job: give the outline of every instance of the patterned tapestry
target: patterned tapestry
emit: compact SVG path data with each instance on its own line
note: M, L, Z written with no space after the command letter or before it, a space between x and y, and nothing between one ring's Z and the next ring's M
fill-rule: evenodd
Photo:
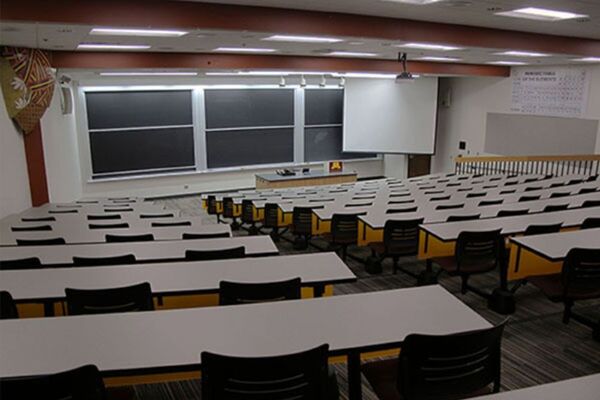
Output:
M9 116L17 123L24 133L29 133L36 125L49 105L52 98L54 89L55 75L50 65L49 57L46 51L38 49L3 47L1 51L0 68L0 77L3 95Z

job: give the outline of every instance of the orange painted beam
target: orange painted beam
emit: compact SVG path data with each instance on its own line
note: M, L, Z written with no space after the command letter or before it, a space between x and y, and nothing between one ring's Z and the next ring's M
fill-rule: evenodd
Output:
M327 35L409 41L439 42L462 46L505 49L515 49L587 56L600 56L600 40L589 39L521 32L497 29L379 17L274 8L173 1L143 0L28 0L1 0L0 5L0 19L7 21L42 22L104 26L236 30L277 33Z
M49 198L46 173L41 127L39 121L35 128L30 132L24 136L24 141L26 160L28 172L30 190L32 206L37 207L49 202Z
M363 72L381 72L397 73L401 71L401 67L396 61L365 59L321 57L258 55L205 54L185 53L157 53L141 52L137 53L111 52L92 52L58 51L53 53L53 67L59 68L118 69L137 68L165 68L224 69L263 69L334 72L358 71ZM412 73L443 75L490 76L505 77L510 76L510 68L501 66L449 63L415 62L409 62L409 68Z

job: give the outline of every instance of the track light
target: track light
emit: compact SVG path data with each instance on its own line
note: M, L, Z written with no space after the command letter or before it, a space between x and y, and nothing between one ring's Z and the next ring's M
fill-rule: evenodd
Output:
M327 84L325 75L322 75L321 80L319 84L320 87L325 87L326 85Z
M285 87L286 85L286 81L284 77L282 75L279 82L279 87Z
M301 75L300 83L300 87L306 87L307 85L306 79L305 79L304 75Z
M341 77L339 83L339 87L343 88L345 85L345 78L343 77Z

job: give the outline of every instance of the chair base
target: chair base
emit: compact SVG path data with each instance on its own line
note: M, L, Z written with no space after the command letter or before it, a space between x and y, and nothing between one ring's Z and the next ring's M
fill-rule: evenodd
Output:
M382 273L383 270L381 261L378 257L372 256L370 256L366 258L365 263L365 271L370 274L378 274Z
M293 242L293 246L294 250L307 250L309 245L308 240L308 238L300 237L301 236L296 236Z
M588 327L592 328L592 336L594 340L600 342L600 320L594 321L587 317L577 313L571 313L570 318Z
M230 224L232 231L236 231L240 230L241 226L241 224L235 220Z
M431 270L426 270L417 275L417 286L421 286L434 285L438 283L438 279L437 274L436 274Z
M513 314L516 310L516 306L514 297L514 293L509 290L504 290L500 288L495 288L488 300L488 308L500 314L505 315Z

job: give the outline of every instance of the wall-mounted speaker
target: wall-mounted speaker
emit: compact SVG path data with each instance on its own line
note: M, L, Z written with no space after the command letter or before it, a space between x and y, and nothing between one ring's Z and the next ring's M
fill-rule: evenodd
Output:
M63 115L65 115L72 114L73 110L73 106L72 91L70 87L63 86L59 86L60 90L61 110Z
M452 94L451 88L446 88L445 90L441 91L440 98L440 105L446 108L448 108L451 106Z

